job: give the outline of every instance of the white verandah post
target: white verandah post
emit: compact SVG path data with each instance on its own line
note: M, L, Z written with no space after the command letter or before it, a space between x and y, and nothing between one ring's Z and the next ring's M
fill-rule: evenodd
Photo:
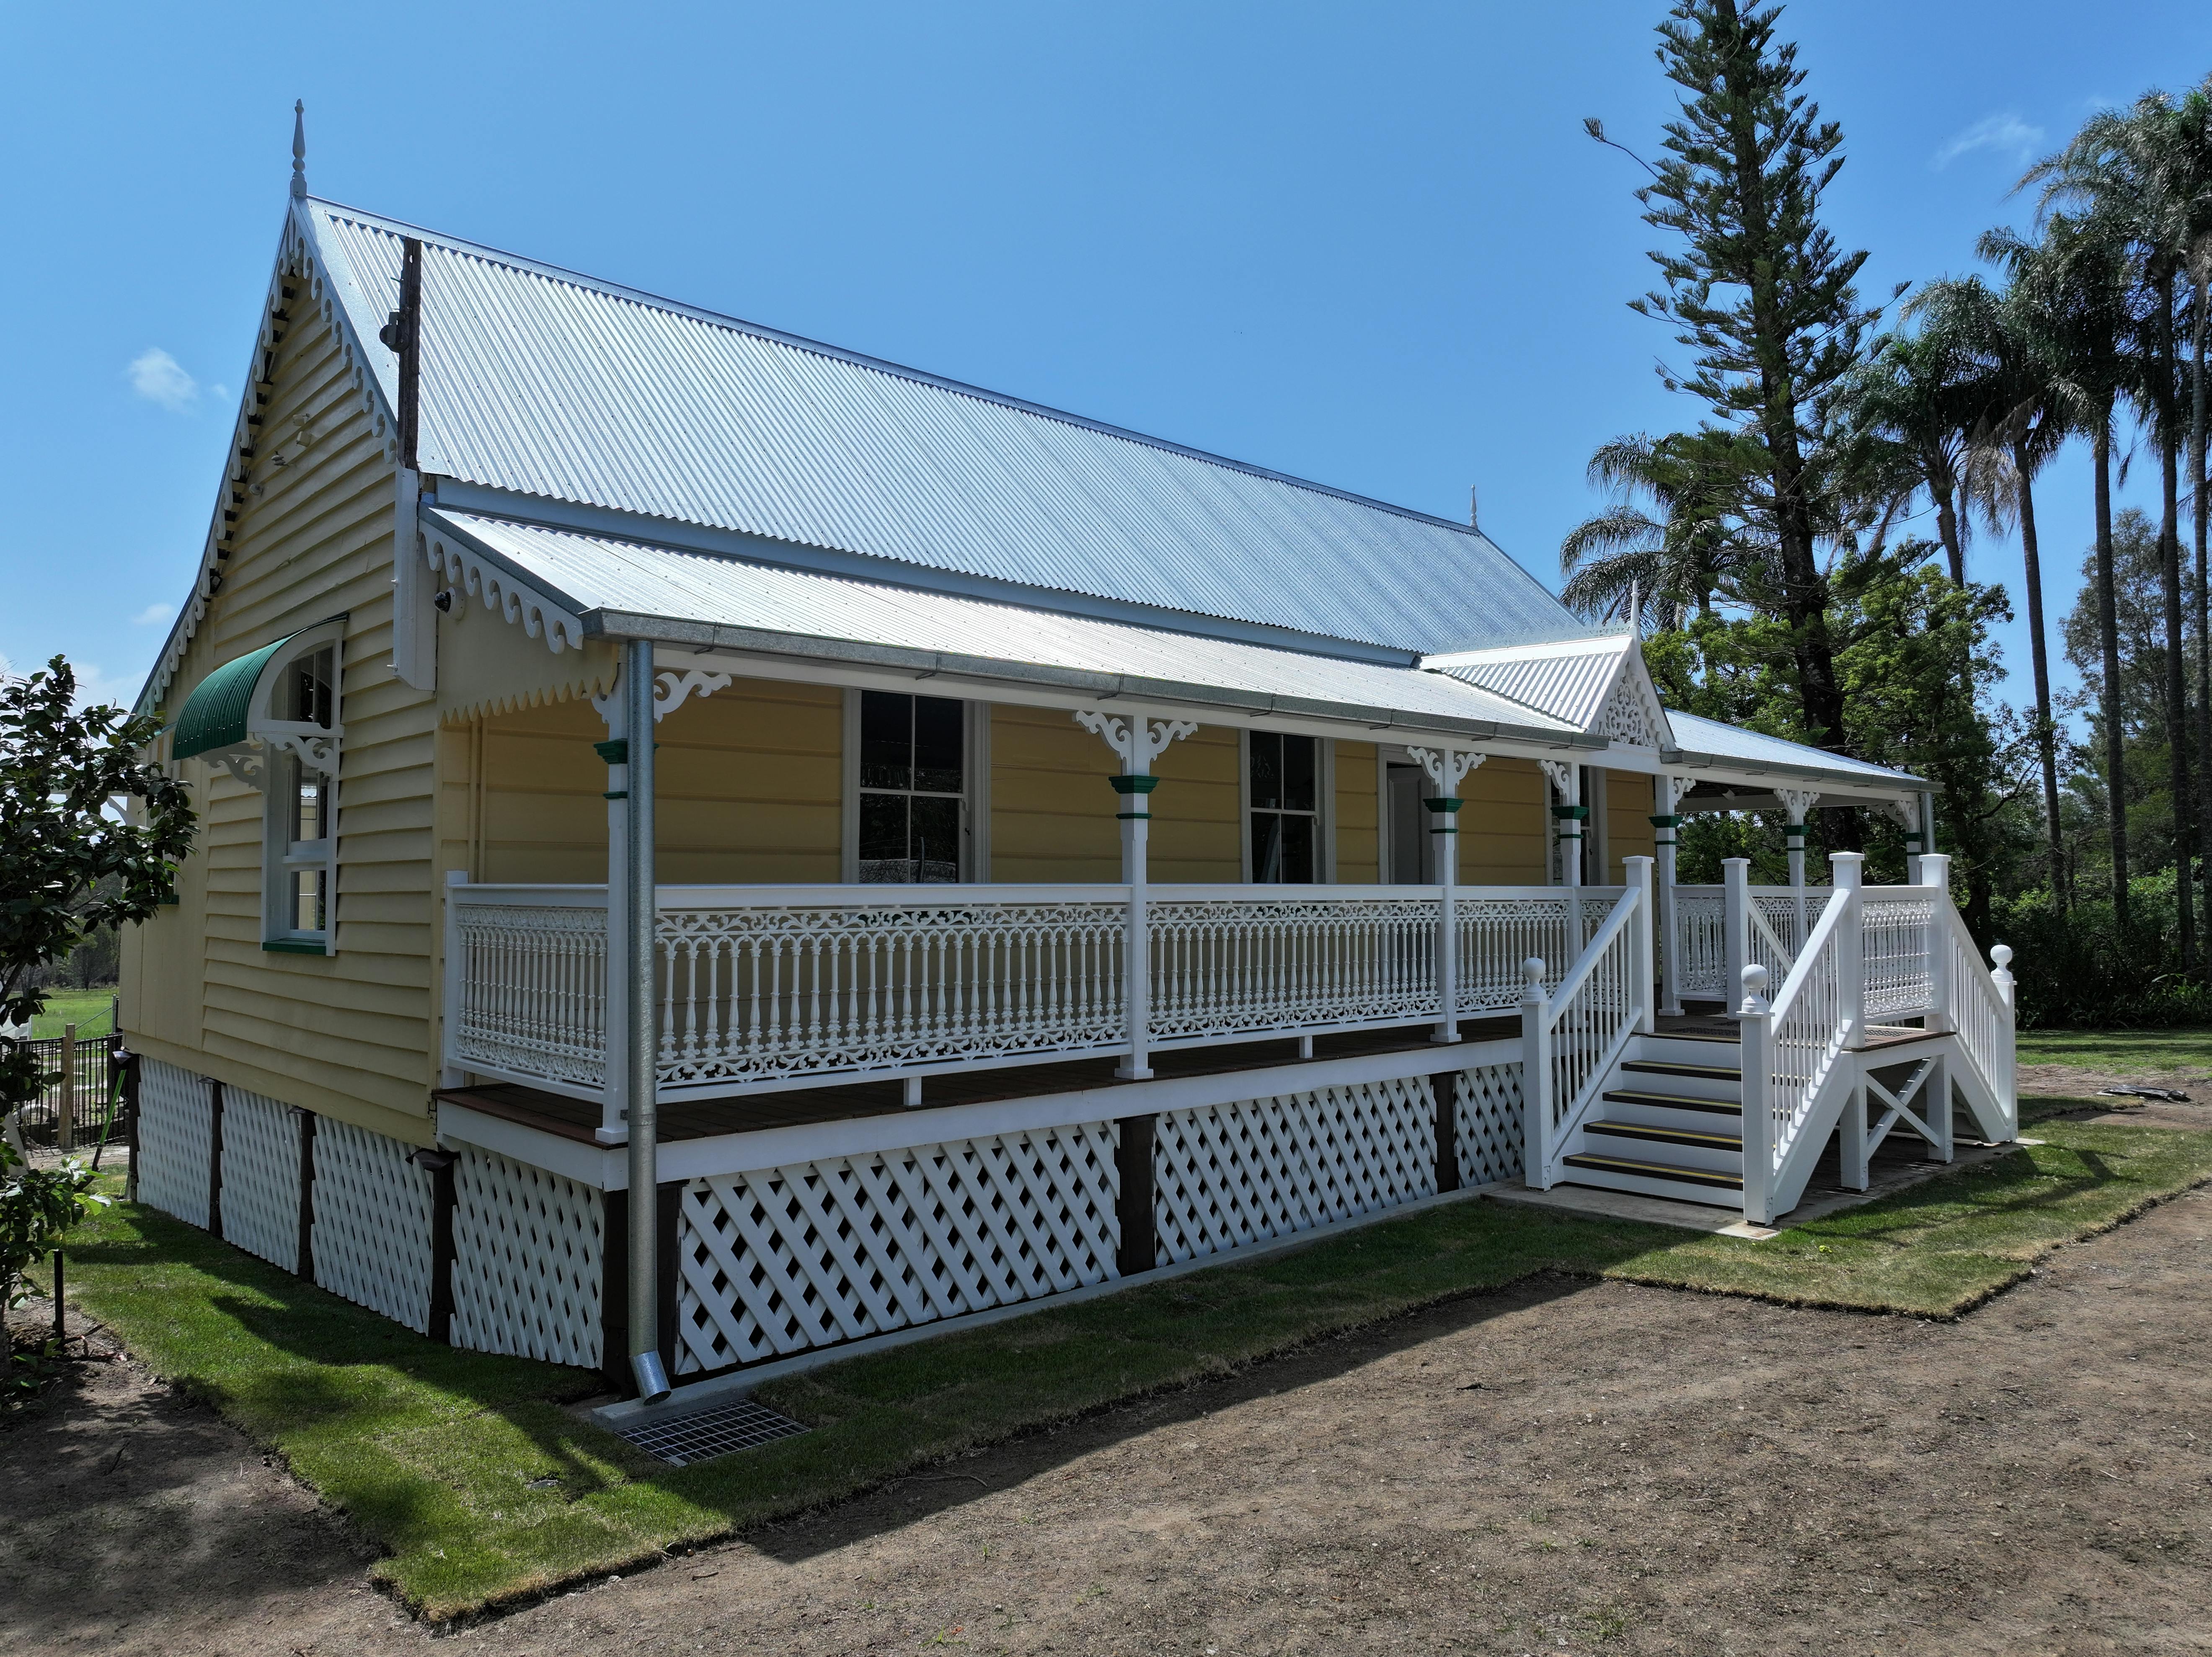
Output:
M1680 949L1676 907L1678 832L1681 821L1678 805L1690 786L1690 779L1662 774L1654 777L1655 803L1665 808L1649 818L1654 829L1657 879L1656 923L1658 928L1662 1002L1659 1011L1668 1017L1681 1015L1680 993Z
M1830 854L1834 892L1831 901L1848 906L1838 919L1836 939L1840 1007L1839 1018L1844 1028L1843 1045L1854 1050L1865 1046L1865 1001L1864 935L1861 896L1864 858L1860 853L1838 853Z
M1122 760L1122 771L1109 779L1123 808L1117 815L1121 831L1122 877L1129 890L1124 966L1127 1055L1115 1069L1118 1078L1146 1079L1154 1074L1149 1063L1149 934L1147 905L1148 799L1160 780L1149 770L1151 761L1173 742L1197 731L1196 721L1152 719L1137 713L1125 719L1095 710L1081 710L1073 714L1076 723L1106 742Z
M1930 889L1934 905L1926 934L1929 987L1926 1027L1932 1030L1954 1031L1958 1028L1950 980L1948 917L1942 912L1950 905L1948 856L1929 854L1917 857L1917 883Z
M1820 797L1817 792L1777 787L1773 792L1785 809L1785 838L1790 883L1795 901L1796 931L1792 950L1801 950L1810 935L1808 908L1806 895L1806 852L1807 816Z
M1723 859L1723 926L1725 959L1725 986L1729 993L1740 993L1745 971L1752 963L1750 946L1750 898L1748 889L1749 859L1741 858Z
M1458 859L1457 816L1465 803L1456 793L1458 785L1488 756L1461 750L1409 747L1407 752L1419 763L1437 789L1437 795L1422 802L1431 815L1431 831L1437 848L1435 862L1440 889L1440 911L1434 959L1439 1014L1431 1040L1442 1044L1458 1040L1459 985L1458 937L1455 908Z

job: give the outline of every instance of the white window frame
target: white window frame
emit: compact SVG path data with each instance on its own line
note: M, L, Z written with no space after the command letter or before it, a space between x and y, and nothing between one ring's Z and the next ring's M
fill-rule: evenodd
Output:
M962 840L959 883L982 883L990 879L990 720L992 703L957 697L939 697L960 702L963 707L963 788L961 798ZM859 883L860 774L862 688L848 687L844 690L842 723L840 881L847 884ZM933 694L924 685L891 694L928 696Z
M264 667L256 686L247 729L262 744L260 783L264 791L263 948L273 953L337 954L339 804L343 722L344 621L341 618L307 630L289 641L284 651ZM296 662L326 648L332 652L331 723L329 727L276 718L274 700ZM295 843L290 837L295 767L320 774L329 781L321 839ZM324 925L319 930L295 928L290 923L295 876L311 870L324 874Z

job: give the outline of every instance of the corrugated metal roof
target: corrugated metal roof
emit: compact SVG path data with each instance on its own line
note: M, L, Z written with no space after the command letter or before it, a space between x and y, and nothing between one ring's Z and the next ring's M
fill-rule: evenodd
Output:
M1441 660L1431 659L1423 665L1556 716L1580 729L1589 729L1617 680L1633 636L1625 632L1534 648L1452 654Z
M1670 710L1668 716L1683 754L1744 762L1754 767L1778 765L1803 769L1820 769L1873 782L1903 783L1922 790L1929 786L1916 777L1808 745L1747 730L1705 718Z
M1582 636L1588 627L1484 537L1468 527L1198 452L317 201L307 213L363 345L388 389L396 371L376 334L394 300L403 233L424 240L424 349L420 457L423 470L479 484L969 575L1422 653Z
M768 565L441 509L425 514L426 528L448 527L500 560L545 598L583 616L599 611L788 636L793 644L815 639L1193 687L1252 696L1401 713L1415 719L1491 722L1545 735L1573 736L1575 728L1452 679L1413 668L1317 655Z

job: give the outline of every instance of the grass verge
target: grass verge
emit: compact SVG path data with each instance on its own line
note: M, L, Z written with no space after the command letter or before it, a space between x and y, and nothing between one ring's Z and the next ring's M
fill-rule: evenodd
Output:
M596 1384L580 1371L439 1347L161 1214L120 1205L84 1226L71 1246L70 1287L155 1371L208 1399L389 1551L375 1571L418 1611L439 1620L527 1599L567 1579L630 1568L669 1550L844 1497L948 1455L1151 1392L1214 1377L1313 1340L1547 1271L1832 1307L1945 1317L1972 1306L2018 1279L2050 1247L2100 1230L2212 1174L2212 1135L2057 1120L2037 1128L2046 1143L1759 1243L1480 1200L1449 1205L1330 1238L1292 1253L1235 1264L825 1368L762 1388L762 1399L814 1427L809 1434L690 1469L666 1469L562 1408Z
M2015 1041L2018 1063L2062 1065L2093 1071L2148 1078L2161 1072L2188 1072L2201 1077L2212 1073L2212 1029L2200 1026L2136 1031L2040 1029L2019 1032Z

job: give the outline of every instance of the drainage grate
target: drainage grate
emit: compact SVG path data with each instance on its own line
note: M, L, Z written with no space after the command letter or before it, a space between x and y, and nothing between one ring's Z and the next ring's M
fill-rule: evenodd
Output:
M678 1415L652 1417L617 1430L618 1435L641 1449L672 1466L683 1466L801 1434L809 1429L747 1399Z

